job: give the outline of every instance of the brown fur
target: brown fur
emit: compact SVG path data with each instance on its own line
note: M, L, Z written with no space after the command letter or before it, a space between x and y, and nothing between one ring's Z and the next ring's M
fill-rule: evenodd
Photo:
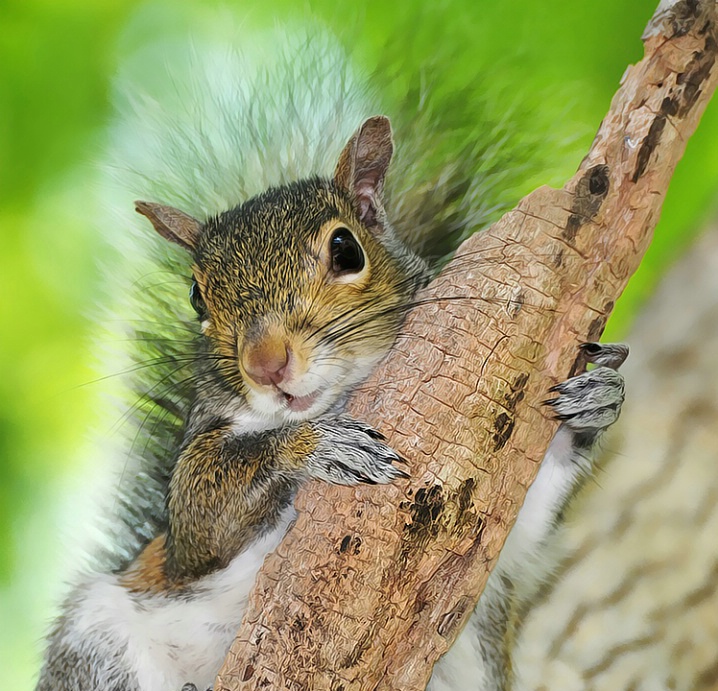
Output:
M168 579L166 573L166 564L167 556L165 544L166 536L160 535L149 543L140 554L132 565L122 576L120 583L130 591L137 594L153 594L166 593L176 588L177 584Z
M279 396L270 377L265 376L291 350L294 374L304 375L321 349L344 362L381 357L391 346L413 294L426 277L425 264L396 239L384 216L382 190L393 147L388 119L377 116L365 122L347 144L340 157L333 180L311 179L272 189L202 224L169 207L144 203L136 205L162 235L192 251L194 276L201 296L199 308L204 340L198 370L196 399L189 418L185 439L171 478L168 499L169 529L164 543L155 539L128 570L124 581L134 590L171 589L225 566L253 540L273 526L306 473L311 459L319 473L336 481L378 481L341 462L315 458L327 427L309 421L284 425L253 434L238 430L233 421L238 410L249 410L247 395L253 390ZM331 238L337 228L349 229L365 256L363 268L345 273L332 271ZM339 462L334 474L329 463Z
M148 544L122 577L121 583L135 593L165 593L181 590L184 585L207 572L225 566L260 529L271 524L276 505L272 497L264 496L268 491L276 492L273 476L285 476L287 489L295 485L303 465L302 460L316 449L316 436L307 425L282 435L267 450L256 444L256 451L233 443L230 429L222 428L197 436L185 450L179 459L170 496L173 533L169 550L167 535L160 535ZM263 475L266 482L253 482Z

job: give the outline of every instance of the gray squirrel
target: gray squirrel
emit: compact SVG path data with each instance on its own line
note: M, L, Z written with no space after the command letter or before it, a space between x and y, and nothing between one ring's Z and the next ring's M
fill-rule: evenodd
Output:
M396 143L417 157L417 166L401 165L402 183L391 186L394 139L388 118L376 114L377 100L353 74L345 54L327 37L310 41L289 42L269 70L259 69L254 84L243 69L218 76L216 62L208 63L204 88L214 80L223 88L233 75L243 86L211 97L191 93L191 123L163 116L161 104L132 92L115 137L133 137L134 148L119 146L118 158L135 156L136 193L156 195L157 201L136 203L135 209L184 255L153 250L156 261L180 277L191 277L190 300L196 318L188 323L174 307L151 305L148 313L174 320L192 334L186 350L159 335L154 343L161 380L139 371L145 396L138 409L151 417L138 425L144 447L128 482L121 488L122 514L115 555L101 569L77 579L49 636L37 691L174 691L210 688L240 623L248 594L265 556L277 546L294 516L292 497L307 477L342 484L398 482L409 471L377 431L341 412L345 400L390 349L417 289L429 279L428 267L409 242L412 230L426 239L458 237L476 224L477 204L467 176L479 167L472 153L457 154L450 175L435 170L431 179L444 181L428 189L420 183L427 166L416 140ZM592 469L590 452L601 432L617 419L623 399L624 382L617 370L627 355L625 345L584 344L584 357L598 367L558 385L549 403L562 421L476 610L457 642L435 667L430 691L510 689L510 636L518 614L550 570L548 545L568 501ZM433 197L452 202L439 214L427 200ZM235 162L227 166L224 147L234 148ZM262 111L255 96L275 100ZM441 121L432 124L434 136L441 136ZM149 127L151 146L141 138ZM296 95L306 83L309 95ZM399 132L412 132L405 120Z

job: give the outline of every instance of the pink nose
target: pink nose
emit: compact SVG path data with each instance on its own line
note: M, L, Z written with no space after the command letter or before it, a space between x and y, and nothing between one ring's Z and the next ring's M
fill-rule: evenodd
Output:
M283 342L275 340L267 340L255 346L250 346L245 349L242 356L242 363L245 371L249 377L257 383L264 386L279 385L288 373L288 368L291 352Z

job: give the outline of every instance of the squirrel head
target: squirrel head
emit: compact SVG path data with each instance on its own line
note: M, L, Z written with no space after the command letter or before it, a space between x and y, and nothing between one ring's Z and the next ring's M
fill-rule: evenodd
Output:
M364 378L391 347L414 291L426 280L425 263L400 243L386 219L383 200L384 179L393 153L391 129L388 118L377 116L365 121L342 150L332 179L313 178L271 189L203 223L170 206L137 201L136 210L147 217L161 236L189 250L195 263L191 299L209 346L207 357L215 363L214 369L259 417L278 421L300 421L326 412Z

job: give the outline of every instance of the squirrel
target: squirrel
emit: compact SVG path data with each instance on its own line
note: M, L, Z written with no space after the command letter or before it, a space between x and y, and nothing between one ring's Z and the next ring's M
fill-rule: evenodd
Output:
M135 515L137 543L119 565L83 577L71 591L47 640L47 652L36 691L174 691L210 688L241 621L249 591L266 554L276 547L294 518L292 499L299 485L309 477L338 484L385 483L408 477L411 461L399 458L379 432L343 413L344 402L391 348L416 292L431 276L426 262L395 233L385 185L395 146L388 117L374 115L363 122L340 151L331 176L310 176L276 185L204 220L166 203L138 201L135 207L164 239L186 252L192 260L190 302L196 314L197 345L190 358L193 370L187 411L179 410L181 439L167 450L167 467L146 467L140 480L162 475L158 492L130 494L124 499ZM617 369L628 354L624 345L584 344L583 356L598 367L558 384L547 402L562 421L476 610L453 648L437 664L428 688L432 691L508 689L511 683L510 640L521 611L551 570L544 560L566 504L592 469L591 452L600 433L619 417L625 386ZM144 516L145 501L154 504ZM180 363L170 350L168 360Z

